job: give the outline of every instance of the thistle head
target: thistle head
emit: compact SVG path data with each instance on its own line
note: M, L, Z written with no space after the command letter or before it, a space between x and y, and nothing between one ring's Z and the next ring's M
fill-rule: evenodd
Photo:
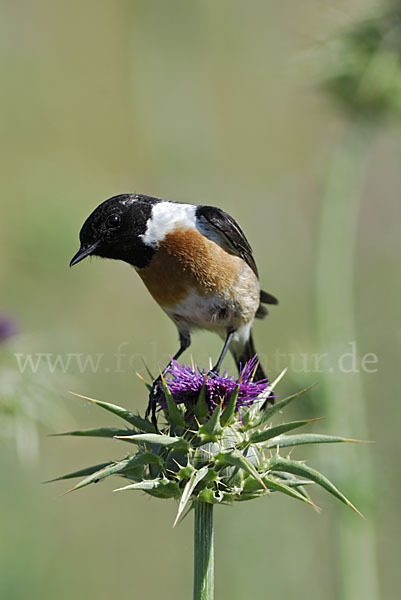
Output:
M189 366L183 365L172 359L162 379L162 384L159 388L155 399L160 408L164 411L168 423L170 416L167 402L172 401L185 411L185 417L191 424L194 416L199 422L205 422L217 407L221 407L222 414L227 410L232 411L232 418L241 420L241 415L255 403L259 405L269 398L270 392L268 378L258 381L254 381L254 377L258 363L258 359L255 355L244 367L237 378L230 376L225 370L221 376L207 369L201 369L195 365Z
M129 425L129 429L101 428L68 432L61 435L110 437L130 444L130 451L124 458L82 469L56 479L83 478L71 489L76 490L112 475L121 476L129 483L119 490L140 490L157 498L175 498L178 502L177 523L196 502L223 504L253 499L276 492L315 506L309 496L305 486L312 483L320 485L347 505L356 510L340 491L326 478L303 462L287 457L281 450L303 444L351 441L344 438L309 433L295 434L289 433L312 422L308 420L272 424L272 417L306 390L285 398L266 408L262 409L284 372L272 384L265 380L254 383L253 376L257 362L255 358L245 365L239 377L234 378L225 373L219 376L194 366L188 367L173 360L167 371L157 401L166 421L158 433L151 421L117 405L83 397L123 419Z

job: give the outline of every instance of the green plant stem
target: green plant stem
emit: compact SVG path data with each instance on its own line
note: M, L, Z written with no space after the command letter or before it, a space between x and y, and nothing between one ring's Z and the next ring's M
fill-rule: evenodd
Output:
M371 140L373 131L364 121L351 124L346 135L333 155L327 177L326 188L321 207L316 279L317 289L317 321L320 349L327 354L332 369L324 371L322 378L326 414L331 427L341 430L342 434L370 440L359 359L356 368L351 370L348 359L347 368L349 372L342 372L338 365L339 357L349 354L354 348L357 354L354 293L355 281L355 246L359 209ZM366 600L377 600L379 596L377 572L375 532L371 516L366 522L349 516L343 512L335 512L334 537L334 550L339 576L337 580L341 588L336 595L344 600L359 598ZM345 488L352 499L362 511L373 514L373 476L369 447L349 447L346 462L339 464L325 460L337 484Z
M213 600L214 596L214 540L213 517L213 505L208 503L196 502L195 505L194 530L194 587L193 600Z

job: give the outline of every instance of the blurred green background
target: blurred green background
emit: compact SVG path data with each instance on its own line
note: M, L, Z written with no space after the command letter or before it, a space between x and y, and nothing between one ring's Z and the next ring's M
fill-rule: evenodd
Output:
M143 412L147 398L134 370L144 373L141 355L155 371L176 348L176 331L126 264L109 261L89 260L70 271L67 263L78 247L78 229L91 210L106 197L125 192L139 192L182 201L219 205L238 219L252 243L263 286L281 299L266 321L255 324L255 339L272 378L285 366L291 367L279 394L316 382L321 384L285 416L329 414L322 398L329 375L302 368L300 353L326 352L319 323L319 254L322 243L322 204L333 159L355 120L318 88L330 48L326 42L364 18L372 4L362 0L316 0L188 2L175 0L1 1L0 56L2 86L1 153L2 183L0 229L0 313L14 317L20 333L0 346L4 394L16 417L6 439L1 440L0 545L0 597L5 599L145 597L190 598L192 574L192 516L172 531L175 505L138 494L112 494L112 481L63 497L64 485L44 486L39 482L90 464L121 457L126 450L109 441L46 437L48 433L111 422L107 415L67 394L69 389ZM341 488L366 515L369 531L369 559L354 572L356 583L368 575L373 581L365 597L398 599L401 582L399 564L400 423L401 409L394 375L400 359L400 232L401 152L400 129L395 121L385 119L366 143L366 162L356 223L352 223L354 272L353 331L359 357L371 352L378 356L377 372L358 374L363 415L357 414L350 430L333 430L339 419L327 419L327 431L376 441L368 447L336 447L308 453L317 465L337 458L332 470L339 474L355 453L370 466L373 482L368 497L346 482ZM216 510L216 594L221 600L262 597L342 599L346 570L334 540L342 510L333 499L318 492L314 496L323 509L321 515L279 496ZM80 369L75 360L51 373L44 362L37 374L28 369L18 377L15 354L102 355L99 370ZM190 350L201 365L217 354L221 341L207 334L197 335ZM332 271L325 269L328 280L341 283L342 272L335 272L336 248L341 248L346 221L333 223ZM352 374L341 373L342 406L353 405L353 395L346 392ZM120 343L126 356L117 370L115 354ZM351 555L359 556L358 535L349 545ZM333 301L331 327L342 320ZM29 426L31 416L42 424ZM19 422L18 405L25 405ZM287 355L276 362L277 351Z

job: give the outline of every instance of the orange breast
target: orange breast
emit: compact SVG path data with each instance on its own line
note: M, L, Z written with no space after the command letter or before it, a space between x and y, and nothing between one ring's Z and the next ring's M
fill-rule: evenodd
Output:
M196 230L179 230L167 234L153 258L149 266L143 269L138 269L139 274L155 300L163 307L174 308L177 303L185 299L194 287L200 295L227 294L238 276L239 270L243 268L243 262L241 258L231 255Z

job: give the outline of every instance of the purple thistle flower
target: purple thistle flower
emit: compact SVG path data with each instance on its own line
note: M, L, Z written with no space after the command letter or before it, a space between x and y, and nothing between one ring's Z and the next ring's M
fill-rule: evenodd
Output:
M240 376L236 379L227 375L227 370L220 376L205 369L201 370L196 366L192 367L180 364L175 360L171 359L171 363L166 372L166 382L172 396L176 403L195 404L198 398L203 385L205 386L205 399L211 411L222 402L223 408L227 405L234 390L239 382L239 391L236 406L237 410L249 406L268 388L269 382L267 378L256 382L252 379L258 360L256 356L245 364ZM163 394L158 399L162 408L166 408L166 401ZM266 398L270 394L267 390Z

